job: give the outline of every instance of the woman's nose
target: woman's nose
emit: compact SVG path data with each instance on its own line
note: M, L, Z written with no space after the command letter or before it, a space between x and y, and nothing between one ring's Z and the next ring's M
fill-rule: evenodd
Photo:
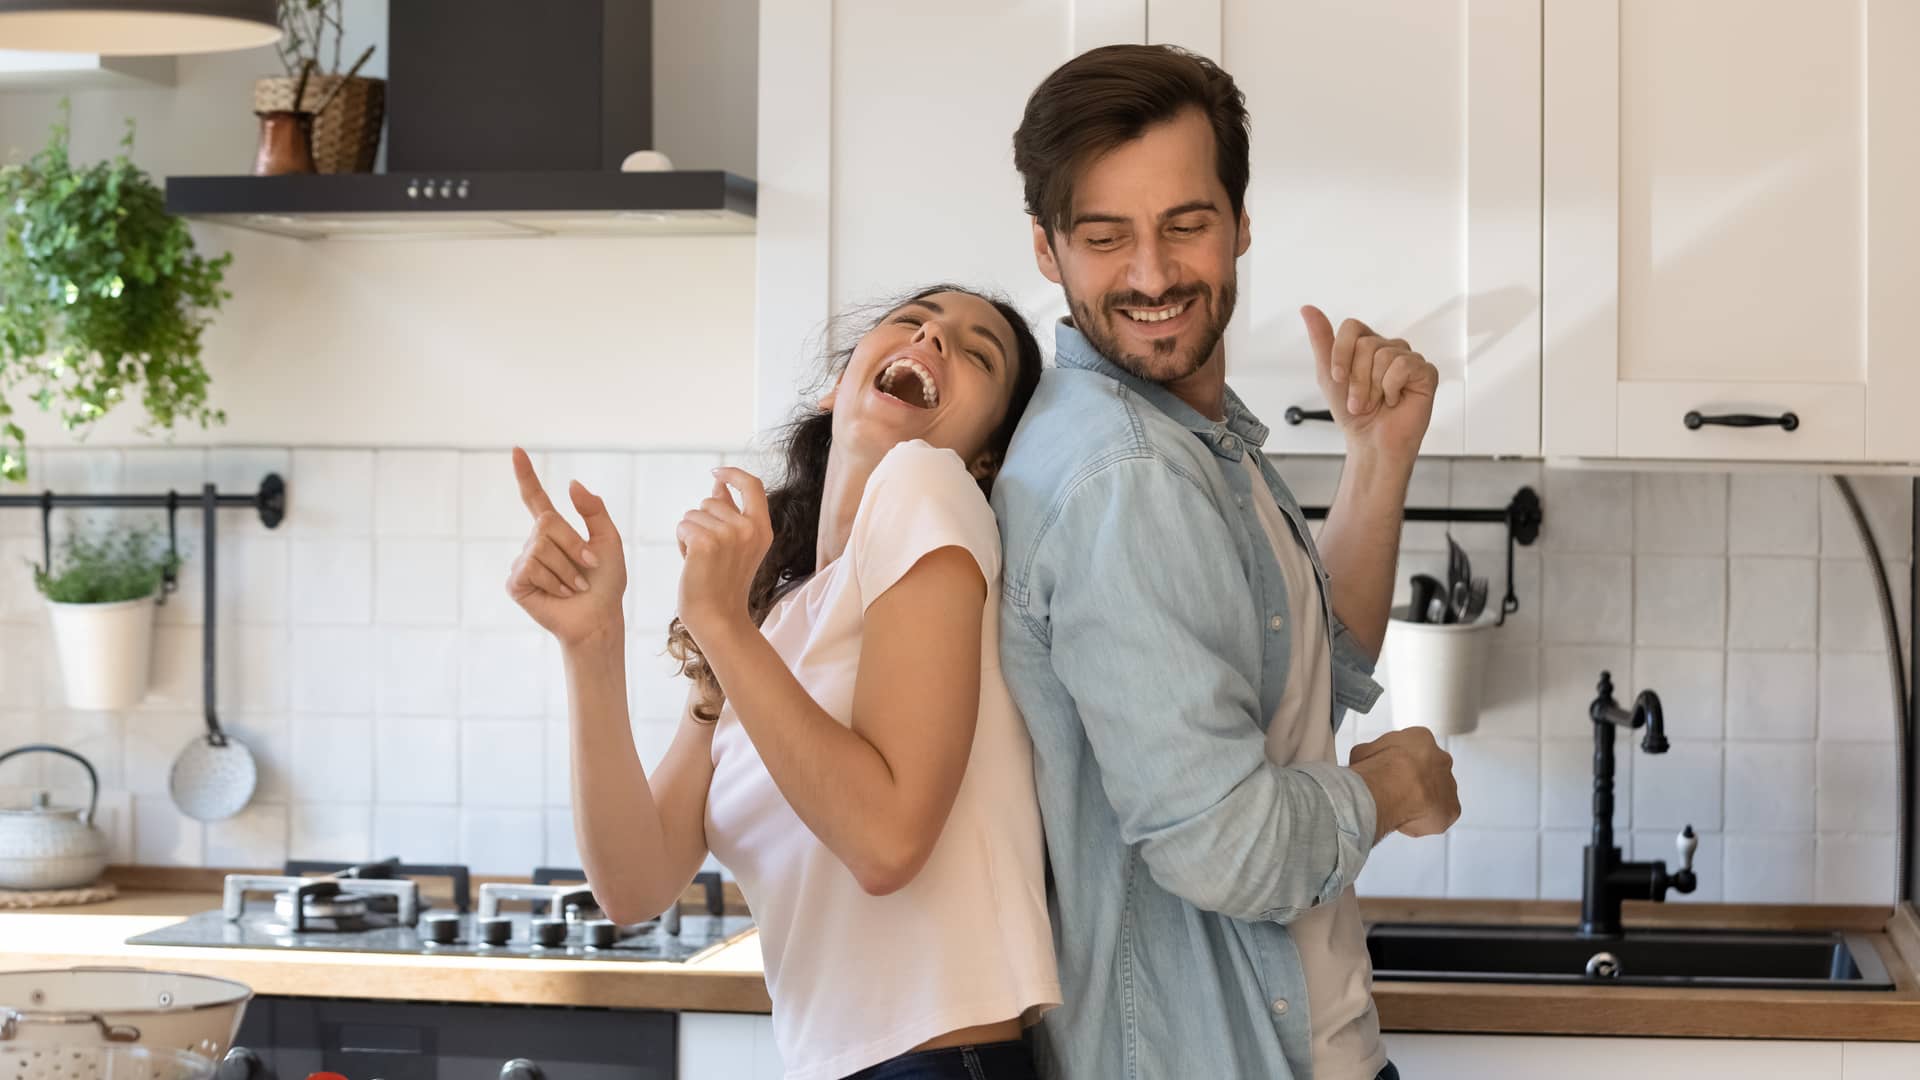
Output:
M944 329L937 320L929 319L921 324L913 339L917 343L927 343L937 352L944 356L946 349Z

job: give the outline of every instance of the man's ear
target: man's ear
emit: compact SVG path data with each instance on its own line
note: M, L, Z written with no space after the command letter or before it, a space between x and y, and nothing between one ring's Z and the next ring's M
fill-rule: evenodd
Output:
M1235 256L1237 257L1245 255L1249 248L1251 241L1250 218L1244 207L1240 211L1238 223L1238 233Z
M1032 238L1037 267L1048 280L1055 284L1061 284L1062 280L1047 228L1036 218L1030 218L1032 225Z

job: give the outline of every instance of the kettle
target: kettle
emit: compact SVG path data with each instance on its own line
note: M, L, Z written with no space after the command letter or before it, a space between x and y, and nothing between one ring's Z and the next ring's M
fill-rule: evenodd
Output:
M98 804L99 782L96 770L82 755L53 745L33 744L0 753L0 762L24 753L45 752L62 755L79 763L86 771L93 789L87 809L51 806L46 791L36 792L29 808L0 809L0 888L45 890L86 886L97 879L108 863L109 840L93 822Z

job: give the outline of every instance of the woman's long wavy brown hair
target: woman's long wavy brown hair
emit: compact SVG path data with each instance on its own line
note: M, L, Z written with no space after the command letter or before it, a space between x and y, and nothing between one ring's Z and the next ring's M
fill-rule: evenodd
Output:
M783 429L776 443L783 465L780 479L767 491L773 538L748 592L749 615L758 626L779 600L806 582L816 569L819 520L832 441L832 413L816 406L807 406ZM860 339L903 304L943 292L967 293L989 303L1006 319L1014 334L1016 367L1007 414L987 440L991 466L979 482L984 493L988 493L1018 424L1038 384L1043 362L1040 347L1022 314L1005 298L980 290L944 283L921 288L887 303L863 307L836 320L841 328L857 323L859 331L841 341L828 355L828 379L838 380ZM694 718L709 723L717 720L725 694L694 639L677 616L668 628L667 652L698 689Z

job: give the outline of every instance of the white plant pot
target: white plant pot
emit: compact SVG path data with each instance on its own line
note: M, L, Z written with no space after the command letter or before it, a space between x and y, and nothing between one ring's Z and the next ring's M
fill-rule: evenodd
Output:
M1468 734L1477 728L1482 700L1482 688L1495 620L1485 616L1475 623L1450 625L1408 622L1400 618L1390 618L1384 646L1393 725L1397 728L1426 727L1436 735Z
M52 628L69 708L97 711L127 709L139 703L147 695L151 664L151 645L157 604L155 594L145 598L121 602L92 604L48 602Z

